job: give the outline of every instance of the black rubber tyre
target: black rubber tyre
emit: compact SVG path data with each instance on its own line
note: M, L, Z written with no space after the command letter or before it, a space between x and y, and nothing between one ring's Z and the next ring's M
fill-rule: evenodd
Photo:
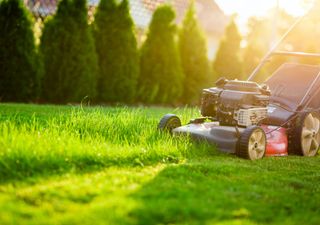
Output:
M267 143L266 135L264 131L261 127L257 126L252 126L247 128L246 128L240 136L237 148L236 155L242 158L252 160L257 160L263 158L265 154L266 150L266 141Z
M292 155L309 156L311 157L317 155L319 150L320 136L320 117L319 113L315 112L307 112L303 113L300 113L293 122L288 132L288 153Z
M164 116L163 116L158 125L158 129L162 131L166 131L172 133L172 130L176 128L181 126L181 121L179 117L174 114L168 114Z

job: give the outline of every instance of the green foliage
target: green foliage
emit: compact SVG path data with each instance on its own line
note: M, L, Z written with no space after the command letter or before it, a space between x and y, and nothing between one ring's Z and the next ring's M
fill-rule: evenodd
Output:
M0 104L0 134L1 138L0 167L0 217L1 225L18 224L89 224L121 224L125 225L144 224L281 224L319 224L320 157L269 157L256 161L243 160L232 155L219 153L213 148L206 145L198 145L185 138L174 138L170 135L162 134L156 130L157 123L163 114L170 112L169 108L146 109L124 108L90 108ZM185 121L198 115L198 109L171 109Z
M98 88L100 100L110 102L120 102L129 103L133 101L135 96L137 86L137 82L139 74L139 55L137 47L137 43L134 32L134 27L132 19L129 12L128 0L123 0L118 6L115 0L101 0L95 16L95 20L93 25L94 29L94 34L99 64L99 69Z
M320 18L319 13L320 5L320 1L314 1L314 8L303 20L293 31L288 37L285 42L280 48L287 50L289 45L290 50L299 52L316 53L320 53L320 44L319 40L320 32L319 20ZM320 65L320 59L311 57L300 57L292 59L292 57L283 57L278 61L289 61L289 60L305 64L316 65ZM284 11L281 11L279 21L281 22L278 26L282 25L282 27L286 29L293 24L296 18ZM286 31L278 32L278 33L282 34Z
M248 33L245 40L247 45L243 50L243 62L244 74L248 77L252 72L269 49L287 30L291 25L294 19L285 12L281 10L282 11L277 12L278 20L282 22L276 25L274 24L275 20L271 18L257 18L253 17L248 20ZM272 56L269 62L264 65L256 76L254 80L258 82L263 82L282 64L286 62L290 62L290 58L285 56ZM297 33L300 37L300 33L298 30L294 30L284 42L277 48L280 50L286 48L292 44L292 46L300 46L295 41L291 42L292 38L297 37Z
M228 79L242 79L242 63L240 53L240 48L241 36L236 25L233 19L230 24L227 26L224 37L221 41L216 57L213 64L213 68L218 75L219 76L224 77Z
M184 74L185 75L182 99L182 102L187 103L193 103L198 100L201 93L202 88L210 86L210 69L209 62L207 56L207 49L206 40L196 18L194 6L194 2L191 2L190 6L186 13L183 23L183 26L180 32L179 39L179 47L182 66Z
M164 5L157 8L153 15L146 40L141 49L140 69L141 71L139 82L139 94L140 100L146 103L174 103L181 96L183 89L183 76L179 54L178 48L175 41L176 35L176 27L174 24L175 14L171 6Z
M88 26L86 0L62 0L59 4L57 13L46 22L41 39L41 51L44 61L45 75L43 81L43 96L47 101L64 103L71 102L78 102L88 95L92 99L96 93L96 81L98 68L94 42L91 31Z
M269 46L264 43L270 41L265 37L269 38L270 34L269 37L267 33L269 31L268 26L264 20L258 19L254 17L248 19L248 34L246 37L247 46L244 48L243 53L243 69L245 77L246 78L251 74L262 58L267 51ZM266 72L264 67L263 69L262 67L262 73ZM261 73L256 77L262 77Z
M4 0L0 2L0 100L5 101L26 101L35 100L38 96L40 87L41 63L38 57L32 27L33 26L32 21L21 0Z

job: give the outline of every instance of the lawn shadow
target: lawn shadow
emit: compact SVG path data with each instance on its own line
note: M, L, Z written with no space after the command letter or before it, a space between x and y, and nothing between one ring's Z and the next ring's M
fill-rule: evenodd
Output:
M0 185L17 182L32 182L41 178L48 178L57 175L62 175L68 173L80 174L96 172L110 167L127 168L150 166L161 163L170 165L180 163L186 160L191 160L191 159L223 155L213 147L205 143L198 143L194 142L189 144L186 151L183 146L179 151L166 151L159 153L153 152L149 153L146 151L136 152L122 156L111 155L100 156L93 154L81 154L70 157L64 156L63 155L55 158L50 156L42 157L43 158L30 156L27 160L24 155L16 155L13 157L7 156L3 156L0 162ZM182 145L183 141L181 140L177 140Z
M37 165L32 168L28 168L24 171L19 169L9 174L1 173L0 180L0 185L5 185L11 183L17 183L21 182L26 183L32 183L36 182L39 178L43 179L47 179L53 176L60 176L66 174L84 174L97 172L111 167L122 168L130 168L141 167L141 162L137 161L135 157L132 157L125 160L113 159L109 159L97 161L93 160L80 160L77 162L70 164L58 164L42 162L43 166ZM160 162L154 161L149 161L147 165L154 165ZM161 158L157 161L163 161Z
M317 173L318 178L312 177L306 173L298 174L291 170L296 159L286 161L286 159L265 159L258 162L253 162L240 159L233 156L226 156L217 155L203 159L190 160L184 164L169 165L164 169L152 180L144 185L138 192L130 196L140 203L138 207L129 214L134 218L138 224L227 224L233 223L240 224L267 224L271 223L282 224L319 224L320 220L318 203L320 198L316 190L319 190L319 173ZM280 163L280 166L271 167L275 163Z

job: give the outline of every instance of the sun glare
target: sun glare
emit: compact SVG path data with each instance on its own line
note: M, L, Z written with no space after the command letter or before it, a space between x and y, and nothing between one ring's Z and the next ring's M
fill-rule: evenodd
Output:
M302 15L308 8L308 6L313 1L299 0L264 0L260 1L254 0L215 0L218 4L225 13L229 15L236 13L238 16L239 20L246 20L250 17L255 16L263 16L267 14L270 9L275 8L279 3L279 8L283 9L289 13L296 16Z

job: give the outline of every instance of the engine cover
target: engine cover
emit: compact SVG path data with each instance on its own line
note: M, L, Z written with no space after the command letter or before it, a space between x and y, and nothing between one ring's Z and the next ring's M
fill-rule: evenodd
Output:
M267 117L267 107L269 103L270 96L270 92L267 85L261 86L254 82L233 80L229 81L225 79L221 79L216 82L217 87L206 89L203 90L201 109L202 116L211 117L217 120L223 125L237 125L245 127L258 124L262 120Z

